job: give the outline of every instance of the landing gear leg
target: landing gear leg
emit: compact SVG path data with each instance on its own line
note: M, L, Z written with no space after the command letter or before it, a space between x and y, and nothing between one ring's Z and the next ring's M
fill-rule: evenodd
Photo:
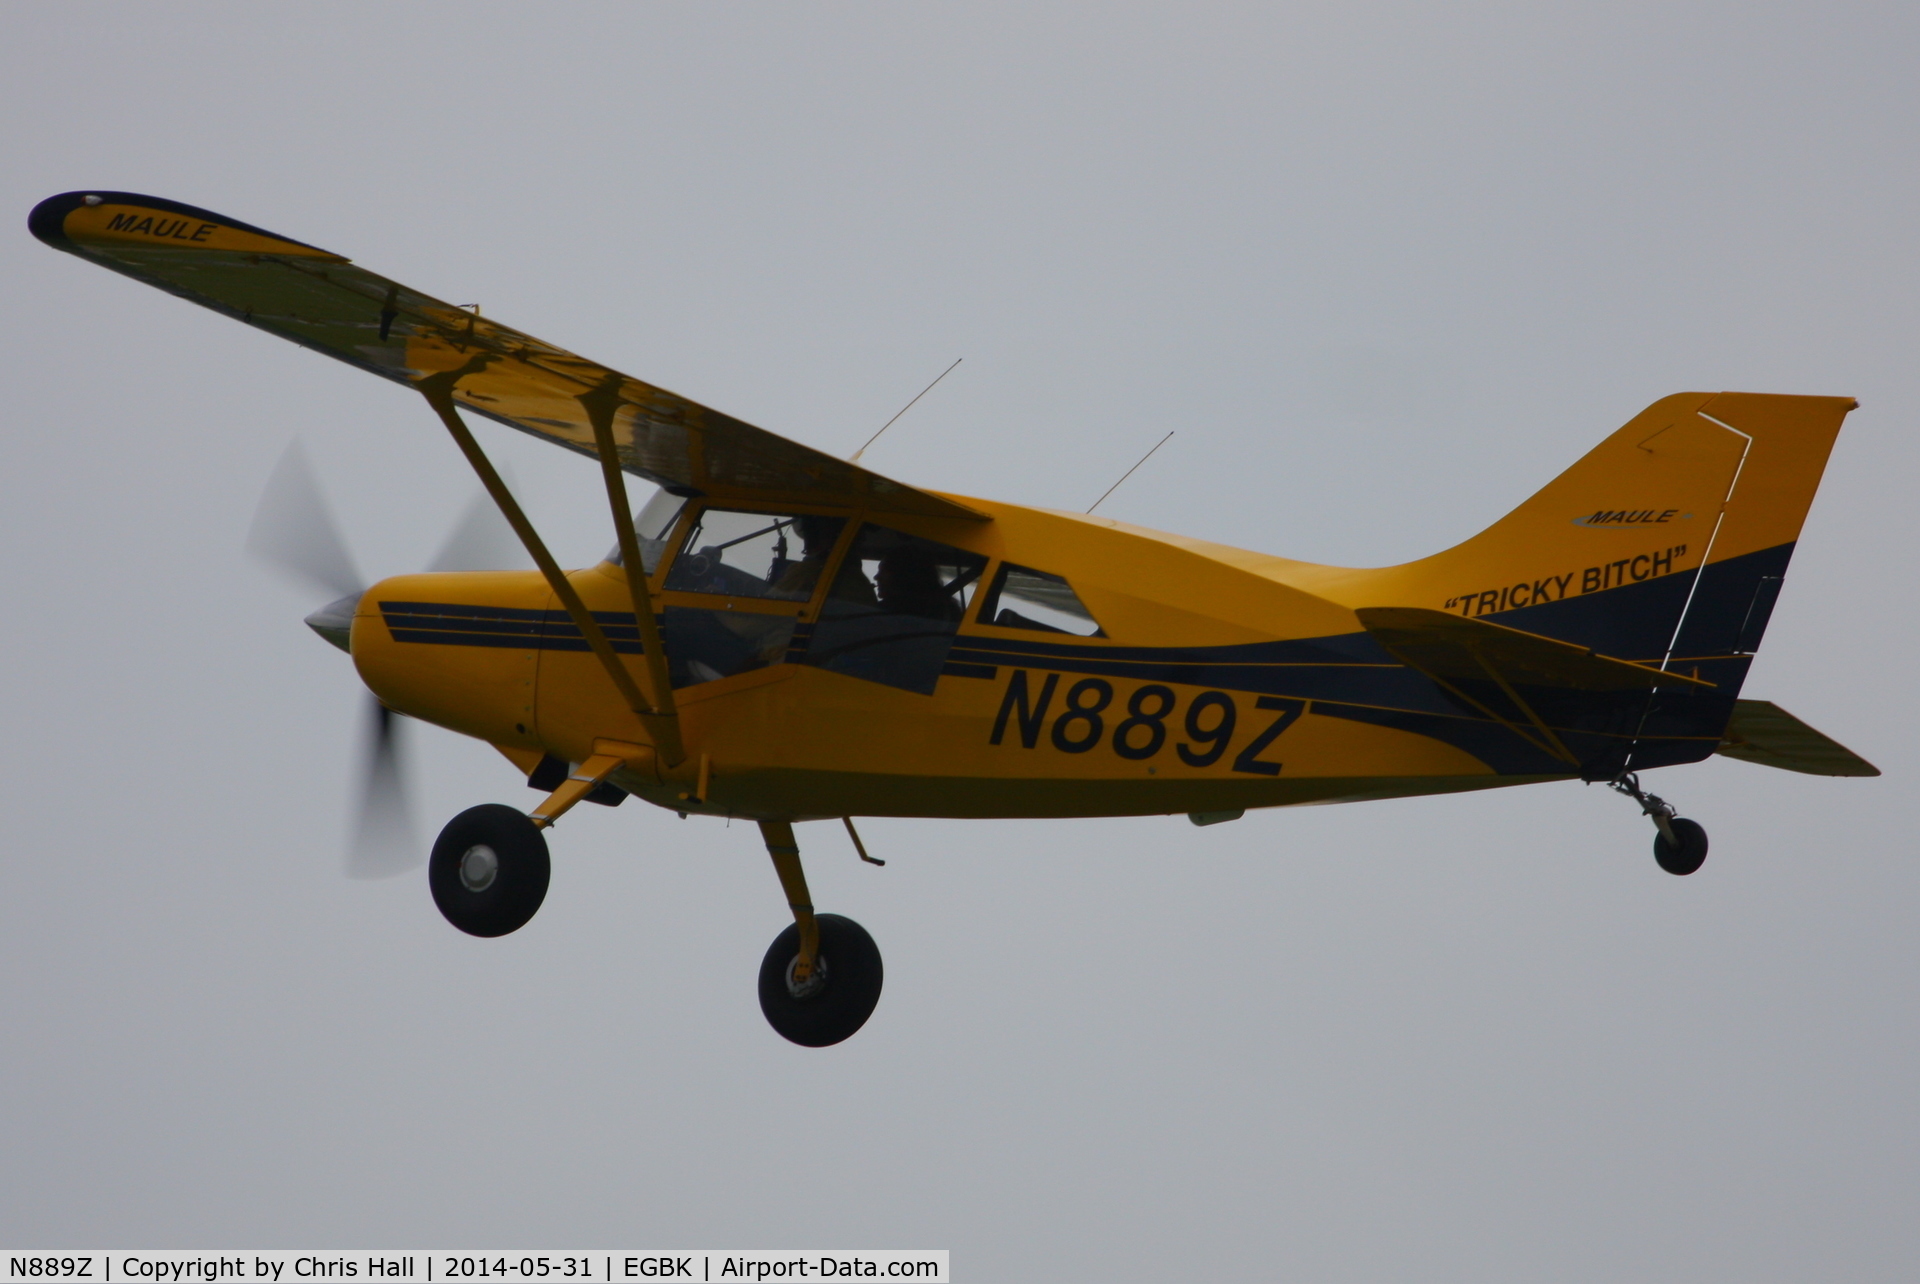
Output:
M1694 821L1678 817L1674 807L1659 797L1643 791L1639 786L1637 774L1628 772L1609 782L1611 788L1633 799L1652 820L1659 831L1654 843L1654 857L1663 870L1677 876L1691 875L1702 867L1708 851L1708 837L1703 827Z
M796 921L776 938L763 960L759 977L759 995L763 1012L775 1031L796 1044L817 1047L840 1043L860 1029L876 1007L884 978L880 954L870 935L855 921L836 915L815 915L790 822L765 821L761 823L762 834Z

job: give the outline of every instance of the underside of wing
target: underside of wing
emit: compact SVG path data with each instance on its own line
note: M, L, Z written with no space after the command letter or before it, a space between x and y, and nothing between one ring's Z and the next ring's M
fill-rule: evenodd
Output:
M1738 699L1723 741L1715 752L1728 757L1800 773L1831 776L1870 777L1882 774L1875 766L1769 701Z
M361 269L340 256L192 206L125 192L74 192L44 200L29 216L32 233L53 246L368 371L408 385L461 370L453 395L463 408L593 457L595 436L583 400L613 404L615 440L624 470L658 484L723 499L842 506L927 516L985 519L983 514L948 499L897 483Z

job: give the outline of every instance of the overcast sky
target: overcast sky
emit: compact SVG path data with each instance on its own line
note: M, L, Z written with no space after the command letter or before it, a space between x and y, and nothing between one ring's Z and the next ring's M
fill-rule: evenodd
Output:
M1623 4L1591 5L983 6L17 5L0 52L5 462L0 471L7 832L0 856L0 1243L50 1246L949 1247L962 1280L1908 1280L1920 1266L1913 647L1920 21L1911 5ZM1427 554L1484 527L1653 400L1689 388L1857 395L1745 694L1776 701L1880 765L1882 780L1818 780L1719 759L1648 779L1713 835L1703 873L1667 877L1631 804L1580 784L1286 812L1198 830L1183 820L868 823L869 867L826 825L801 828L817 903L863 921L885 951L886 993L864 1032L825 1052L785 1044L759 1015L755 969L787 913L755 830L645 808L579 809L555 831L552 893L531 926L500 942L462 937L435 912L423 876L350 883L339 872L363 696L349 663L300 624L317 602L250 562L241 547L258 494L290 439L306 443L369 577L421 568L475 489L440 427L401 390L41 246L23 227L34 201L88 185L155 193L275 229L820 449L848 453L956 356L966 362L866 455L865 464L915 485L1081 509L1170 428L1178 435L1101 509L1117 518L1307 560L1374 566ZM483 426L564 561L587 564L610 544L592 463ZM491 748L412 726L422 834L470 804L537 800Z

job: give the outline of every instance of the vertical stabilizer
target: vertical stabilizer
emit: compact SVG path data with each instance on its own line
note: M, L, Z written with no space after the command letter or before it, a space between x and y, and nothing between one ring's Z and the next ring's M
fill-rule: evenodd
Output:
M1353 606L1421 607L1578 644L1603 655L1686 673L1713 687L1666 690L1594 717L1594 729L1619 745L1586 765L1588 775L1704 758L1718 742L1782 586L1793 549L1843 419L1857 404L1851 398L1689 392L1659 400L1500 521L1462 544L1419 561L1362 575L1347 596Z

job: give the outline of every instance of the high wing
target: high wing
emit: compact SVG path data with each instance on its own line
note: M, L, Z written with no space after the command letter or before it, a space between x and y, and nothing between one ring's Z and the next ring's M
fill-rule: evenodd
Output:
M1882 774L1873 765L1771 702L1743 699L1737 701L1723 741L1716 752L1724 756L1786 770L1815 775L1869 777Z
M837 505L906 514L986 520L986 515L947 499L895 482L371 273L339 255L188 205L129 192L70 192L44 200L29 215L30 231L50 245L386 378L413 386L432 376L461 371L454 395L463 408L596 458L593 431L583 400L615 403L615 441L623 470L661 485L723 499Z

